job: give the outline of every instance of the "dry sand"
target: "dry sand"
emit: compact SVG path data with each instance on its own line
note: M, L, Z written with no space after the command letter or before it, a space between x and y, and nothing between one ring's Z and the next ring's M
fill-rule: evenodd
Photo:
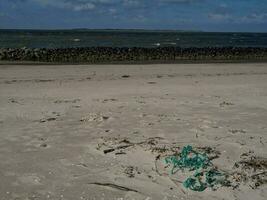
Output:
M139 199L150 200L156 199L228 200L239 199L246 200L267 199L266 171L267 145L267 64L206 64L140 65L38 66L32 65L24 66L0 65L0 199L31 199L66 199L70 200L87 199ZM162 167L164 161L155 159L170 153L170 148L181 147L189 144L195 147L210 147L218 152L218 158L214 160L215 165L227 172L232 173L239 169L233 168L235 163L247 159L262 158L262 164L251 171L249 163L246 170L240 167L241 172L262 174L257 176L261 181L260 186L255 189L255 182L248 176L248 180L241 182L238 188L219 187L216 191L208 189L203 192L195 192L185 189L180 182L173 181L167 170ZM105 154L104 150L120 147Z

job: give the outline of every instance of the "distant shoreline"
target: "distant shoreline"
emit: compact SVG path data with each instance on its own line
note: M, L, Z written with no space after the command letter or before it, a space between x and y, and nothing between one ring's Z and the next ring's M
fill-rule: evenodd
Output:
M103 32L108 31L108 32L112 31L116 32L116 31L135 32L168 32L187 33L243 33L241 34L247 33L266 34L267 32L261 31L237 31L214 31L196 30L188 30L170 29L141 29L143 28L137 29L114 29L110 28L100 29L79 28L75 28L71 29L72 28L66 29L32 29L28 28L14 29L8 29L2 28L0 31L78 31L76 32L83 31L97 32L99 31Z
M267 62L267 48L258 48L250 47L246 48L236 47L221 47L199 48L183 48L169 47L147 48L123 48L101 47L90 47L86 48L45 49L15 48L0 48L0 63L11 63L18 64L22 63L59 64L134 64L173 63L219 63L254 62Z
M107 29L95 29L79 28L75 28L73 29L0 29L0 31L79 31L77 32L82 31L109 31L107 32L113 31L117 31L134 32L170 32L197 32L195 33L201 32L205 32L207 31L197 30L184 30L166 29ZM244 32L239 32L242 33L246 33ZM257 33L256 31L255 33Z

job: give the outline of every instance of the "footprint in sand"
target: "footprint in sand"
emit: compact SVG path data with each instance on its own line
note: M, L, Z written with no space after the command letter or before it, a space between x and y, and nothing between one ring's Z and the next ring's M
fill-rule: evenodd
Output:
M24 175L23 175L17 178L19 182L19 183L27 185L42 185L41 182L41 178L39 177L35 174L26 174Z
M56 118L60 116L60 113L56 112L53 111L49 117L41 119L42 120L39 120L40 123L51 122L51 121L55 121L58 119Z

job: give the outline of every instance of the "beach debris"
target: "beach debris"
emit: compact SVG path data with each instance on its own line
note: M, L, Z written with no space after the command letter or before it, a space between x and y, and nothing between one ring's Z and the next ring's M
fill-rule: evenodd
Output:
M134 178L136 174L140 174L140 172L139 172L137 167L131 166L126 166L124 170L124 174L128 177L130 178Z
M189 145L182 148L176 145L178 143L170 143L163 138L159 137L151 137L153 138L148 138L142 141L132 141L126 138L101 138L105 141L98 145L97 149L102 151L106 154L112 153L115 155L123 155L132 150L132 148L140 147L146 151L149 151L155 155L154 166L154 171L160 176L168 177L174 184L178 186L181 184L186 188L194 191L201 192L207 189L216 190L221 187L226 187L234 189L232 190L239 188L241 184L247 185L253 189L256 189L261 186L267 184L267 159L253 156L253 151L246 152L240 155L241 160L237 162L232 170L221 169L214 165L212 161L220 157L221 153L215 148L207 146L193 147ZM138 172L135 167L129 166L123 171L129 178L133 178ZM165 171L170 169L170 173Z
M105 154L110 153L116 150L113 148L109 149L107 149L103 151L104 153Z
M233 103L224 101L221 103L220 102L220 107L222 107L234 105Z
M203 147L196 147L196 149L200 152L204 154L206 154L206 155L210 161L214 160L215 159L219 158L219 157L221 154L222 153L214 148L205 146Z
M258 157L251 155L247 154L246 154L241 155L242 160L238 162L235 163L234 168L238 170L237 172L233 173L235 180L233 180L240 184L242 182L249 183L249 185L252 189L256 189L261 186L267 184L267 159L262 157Z
M165 163L172 166L171 174L175 174L179 171L183 171L186 170L192 174L182 183L184 187L192 190L200 192L210 188L214 190L219 186L231 186L227 179L227 175L220 171L214 166L209 158L206 153L201 153L195 150L194 150L192 146L188 145L182 149L181 153L175 154L171 156L165 157Z
M132 142L127 139L123 139L119 140L117 138L115 139L110 139L101 144L98 145L98 149L99 149L103 146L113 146L109 148L103 150L103 153L106 154L110 153L115 152L116 155L125 154L125 152L121 151L135 146L137 146L148 147L152 152L156 151L155 146L159 143L157 142L163 138L160 137L154 137L150 138L147 138L146 140L139 142Z
M121 151L115 153L115 155L125 155L127 153L125 152L121 150Z
M103 121L104 120L108 120L109 118L109 116L102 116Z
M114 147L107 149L103 150L104 154L107 154L113 152L117 150L120 150L125 149L131 147L135 145L135 143L132 143L126 139L124 139L118 142L119 145L117 145Z
M19 101L14 98L10 98L9 101L11 103L15 103L20 104Z
M75 99L71 100L58 100L54 101L55 104L66 103L76 103L81 101L81 99Z
M108 187L119 190L129 192L133 192L140 193L140 192L134 189L133 189L126 187L111 183L103 183L97 182L93 182L91 183L87 183L90 185L94 185Z
M49 121L54 121L58 118L52 117L46 119L42 119L41 118L40 123L51 122Z
M103 103L112 102L118 101L118 99L112 98L110 99L105 99L101 102Z
M251 170L255 172L255 171L262 170L267 170L267 159L261 157L251 156L252 157L243 160L236 163L235 164L236 167L241 167L243 171L244 170Z
M113 148L103 150L104 154L110 153L116 151L117 150L124 149L134 146L134 144L129 144L127 145L123 145Z
M123 75L120 77L125 78L129 78L131 76L129 75Z
M242 129L230 129L229 132L233 133L231 134L242 133L246 133L246 131Z
M92 121L97 122L102 122L107 120L111 117L107 116L103 115L103 116L99 114L93 113L91 113L87 116L84 117L79 121L84 122L94 122Z
M48 146L46 143L44 143L40 145L40 147L45 148Z

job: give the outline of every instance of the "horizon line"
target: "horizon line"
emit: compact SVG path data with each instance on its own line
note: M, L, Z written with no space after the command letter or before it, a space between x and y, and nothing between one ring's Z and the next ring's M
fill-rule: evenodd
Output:
M166 32L191 32L214 33L267 33L267 32L255 31L214 31L196 30L192 30L174 29L154 29L136 28L57 28L34 28L0 28L0 32L2 30L21 30L21 31L25 30L34 31L84 31L82 30L87 31L85 30L92 31L145 31Z

